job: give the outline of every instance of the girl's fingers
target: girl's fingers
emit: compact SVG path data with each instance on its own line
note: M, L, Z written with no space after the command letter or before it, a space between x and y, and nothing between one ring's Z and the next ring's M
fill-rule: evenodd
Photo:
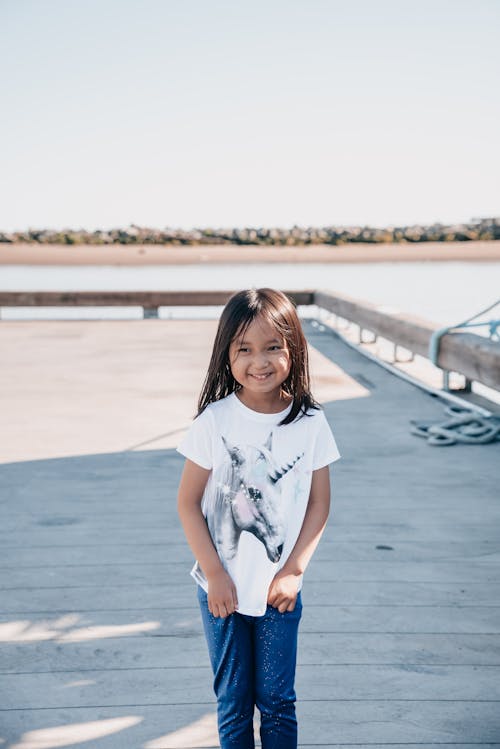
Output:
M212 615L213 616L217 618L221 616L222 616L222 612L221 608L222 604L217 603L219 602L213 601L215 602L209 603L209 610Z
M291 612L294 610L296 602L296 598L291 599L288 597L281 597L275 602L274 607L278 609L280 613Z
M236 611L238 604L236 589L232 589L230 593L230 597L224 601L208 600L208 607L211 614L215 617L225 618Z
M220 597L217 590L212 592L213 598L208 597L208 608L213 617L224 618L233 613L237 609L238 603L237 595L235 586L232 584L229 588L221 592Z
M282 613L285 611L288 604L288 599L284 598L282 597L284 596L277 596L273 605L276 608Z
M218 618L222 616L221 608L219 604L215 604L214 607L214 617Z
M210 613L215 617L219 617L224 618L232 613L236 610L237 606L237 601L235 604L234 600L230 600L226 602L214 603L213 607L209 606Z
M276 605L277 599L278 597L276 593L273 592L268 595L268 603L272 606L274 607Z
M228 603L221 602L218 607L219 613L218 615L222 618L226 618L228 616L233 613L234 609L233 608L232 602L226 602Z

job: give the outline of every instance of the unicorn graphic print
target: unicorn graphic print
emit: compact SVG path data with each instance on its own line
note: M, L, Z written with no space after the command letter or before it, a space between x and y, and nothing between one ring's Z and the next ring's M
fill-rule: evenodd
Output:
M285 503L282 496L282 480L302 457L304 453L293 456L284 464L277 464L272 454L272 436L272 430L263 445L249 444L240 445L232 444L222 435L222 439L227 457L214 473L211 494L205 511L209 529L220 558L225 565L236 556L241 535L244 531L251 534L263 544L268 558L273 563L279 562L282 554L286 531L286 520Z

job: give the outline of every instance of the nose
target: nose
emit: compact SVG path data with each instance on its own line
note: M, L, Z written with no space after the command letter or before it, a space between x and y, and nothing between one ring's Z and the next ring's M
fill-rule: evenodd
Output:
M269 358L266 352L265 352L261 354L256 354L255 365L258 369L263 369L267 367L269 362Z
M282 554L283 548L283 544L282 544L278 546L277 549L278 560L280 559Z

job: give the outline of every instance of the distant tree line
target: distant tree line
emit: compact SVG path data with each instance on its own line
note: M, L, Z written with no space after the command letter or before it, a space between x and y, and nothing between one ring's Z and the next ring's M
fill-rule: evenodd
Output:
M290 229L276 228L210 228L186 230L166 228L160 229L141 227L133 224L127 229L122 228L92 231L67 229L60 230L32 229L22 232L0 232L0 243L18 244L25 243L31 244L94 245L125 244L138 245L259 245L266 246L341 245L352 243L401 243L494 240L500 239L500 218L481 218L466 224L446 225L438 223L428 226L408 226L380 228L332 226L320 228L311 227L303 228L296 226Z

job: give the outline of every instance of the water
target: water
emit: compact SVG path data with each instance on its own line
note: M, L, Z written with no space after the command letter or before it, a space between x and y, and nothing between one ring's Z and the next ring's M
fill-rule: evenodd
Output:
M442 262L387 263L326 264L283 264L138 266L0 266L0 290L195 290L217 289L234 290L256 286L269 286L284 289L323 289L382 305L387 312L400 312L415 315L443 325L457 324L500 299L500 263ZM142 317L142 310L138 308L2 308L0 316L5 319L90 318ZM164 309L160 310L160 316L200 316L202 310ZM500 307L485 317L500 317ZM216 314L217 309L203 311L204 316Z

